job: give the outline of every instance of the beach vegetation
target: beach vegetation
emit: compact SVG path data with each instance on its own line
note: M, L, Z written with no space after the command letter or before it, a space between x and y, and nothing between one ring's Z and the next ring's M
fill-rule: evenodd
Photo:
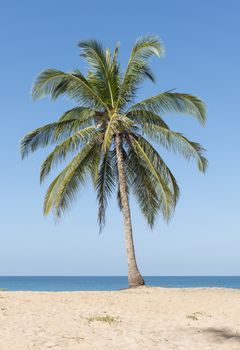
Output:
M206 314L207 313L198 311L196 312L191 313L193 314L188 314L186 317L189 319L196 321L200 318L199 317L206 315Z
M99 322L104 322L110 324L118 322L118 317L114 317L109 315L105 315L103 316L96 316L88 317L86 318L89 323L96 321Z

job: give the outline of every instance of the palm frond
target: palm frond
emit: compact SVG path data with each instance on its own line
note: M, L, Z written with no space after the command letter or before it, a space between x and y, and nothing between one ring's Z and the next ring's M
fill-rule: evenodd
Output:
M160 126L168 129L169 127L159 115L151 111L142 109L138 109L129 112L125 115L129 118L138 124L139 126L144 127L144 126L146 123Z
M174 207L174 198L165 180L155 167L155 165L148 155L139 141L139 139L135 136L136 137L131 137L131 144L133 149L143 164L153 176L155 178L156 186L159 190L159 199L161 202L161 208L163 215L165 219L169 219L171 215L173 207Z
M44 213L47 214L49 213L50 209L53 209L56 217L60 217L62 213L68 209L71 203L75 200L76 196L79 191L80 187L84 185L88 173L91 173L92 165L94 163L95 159L96 152L98 151L98 145L91 141L87 143L77 155L69 164L58 176L49 187L45 200L44 209Z
M75 119L88 120L92 118L93 119L99 112L94 109L88 108L81 106L77 106L79 107L75 107L65 112L58 120L59 121L73 120Z
M154 167L158 173L159 173L170 190L173 196L174 202L174 208L176 205L177 201L179 197L180 191L176 180L172 173L164 161L153 146L143 137L139 135L138 136L138 141L141 146L148 157L151 161Z
M189 94L177 93L165 92L146 99L130 107L128 112L142 109L156 113L175 112L188 114L193 116L202 124L204 124L206 119L205 106L204 104L199 98Z
M51 210L54 206L54 202L57 195L57 192L65 176L68 169L68 165L52 182L49 186L46 193L44 200L44 215L48 215Z
M154 177L142 163L141 161L134 151L130 149L128 155L128 159L126 163L126 173L128 181L128 187L132 189L133 194L136 198L140 208L147 221L151 228L153 227L155 220L157 214L161 207L157 192L156 191L156 182Z
M79 42L78 46L82 49L81 56L85 58L92 68L91 72L91 76L90 83L94 85L95 88L97 88L98 94L102 95L103 99L113 108L116 100L118 88L118 76L116 68L116 62L111 60L111 54L108 49L104 50L100 42L93 40L85 40Z
M66 156L72 153L80 151L80 147L85 143L89 141L89 139L95 132L96 134L96 130L95 126L91 126L80 130L63 142L59 145L58 144L52 152L51 152L43 163L41 167L40 178L40 182L44 182L43 181L52 169L53 167L58 165L61 162L66 159Z
M65 93L68 97L73 99L87 107L104 108L108 109L106 104L100 97L92 88L86 79L79 70L75 70L71 73L67 73L54 69L47 69L40 74L37 78L33 87L32 91L32 95L34 99L38 99L46 96L50 96L53 100Z
M178 153L184 156L188 160L194 159L197 161L198 167L200 171L205 172L207 167L207 159L203 155L205 149L198 143L191 141L183 135L181 133L175 132L169 129L164 128L157 125L151 125L146 123L143 129L144 133L153 140L157 141L163 146L168 149Z
M98 174L98 177L96 183L96 187L98 203L98 220L100 227L100 233L103 228L105 224L105 216L107 204L110 197L115 186L115 179L113 166L112 161L112 153L109 149L103 156L102 159Z
M153 82L155 82L155 78L153 73L148 64L148 60L154 55L159 56L159 57L164 54L164 50L162 45L157 37L153 36L144 36L137 41L132 50L129 60L128 64L122 83L120 87L118 100L117 105L118 107L122 108L125 106L135 98L136 92L139 86L145 79L149 79Z
M38 148L43 147L60 142L65 139L71 136L75 132L84 127L92 124L91 120L87 118L86 120L76 119L70 119L62 120L58 122L48 124L34 130L27 134L21 141L20 148L20 152L23 158L29 155L29 153L37 150Z
M162 44L157 36L147 35L145 35L137 40L132 50L131 57L130 55L130 60L134 59L134 58L138 57L139 59L146 60L155 55L159 57L163 56L165 52L164 48Z

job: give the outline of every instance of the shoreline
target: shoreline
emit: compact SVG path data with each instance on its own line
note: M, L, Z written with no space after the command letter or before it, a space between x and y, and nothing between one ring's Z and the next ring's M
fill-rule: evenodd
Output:
M0 290L5 289L11 291L88 291L99 290L103 291L114 290L119 290L126 289L128 286L127 276L48 276L9 276L1 277L0 275ZM144 276L146 285L151 287L174 288L232 288L240 289L240 276L179 276Z
M30 293L38 294L36 293L42 294L47 293L45 294L54 293L52 294L69 293L75 294L82 293L116 293L128 291L135 291L152 289L155 290L171 290L182 291L180 290L193 291L197 290L200 291L208 290L211 291L217 290L234 291L239 291L240 293L240 288L224 287L176 287L152 286L144 285L146 286L132 287L114 290L59 290L9 290L4 288L0 289L0 296L2 292L3 293L5 294L18 293L27 293L32 294Z

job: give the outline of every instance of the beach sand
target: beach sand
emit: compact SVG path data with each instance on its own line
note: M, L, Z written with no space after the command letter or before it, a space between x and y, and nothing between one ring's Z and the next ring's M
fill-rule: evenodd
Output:
M0 350L15 350L22 349L26 350L61 349L81 350L122 349L155 349L168 350L172 349L191 350L240 350L240 291L229 289L176 289L143 287L143 288L110 292L0 292Z

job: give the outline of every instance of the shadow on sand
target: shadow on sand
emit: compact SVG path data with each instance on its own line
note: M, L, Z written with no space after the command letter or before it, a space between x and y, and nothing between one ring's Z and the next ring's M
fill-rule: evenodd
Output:
M227 340L231 340L240 343L240 335L237 331L235 332L225 328L221 329L211 328L207 328L205 329L201 329L201 333L203 333L209 336L214 340L217 342L222 342Z

